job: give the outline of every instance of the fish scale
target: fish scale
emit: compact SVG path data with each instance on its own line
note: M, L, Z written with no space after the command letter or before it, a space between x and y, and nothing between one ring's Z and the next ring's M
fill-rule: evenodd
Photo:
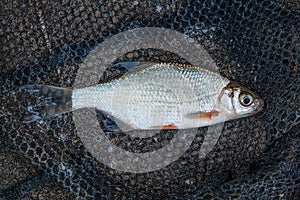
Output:
M108 83L101 84L91 87L73 90L72 100L73 108L76 109L86 107L94 107L111 115L136 129L151 129L151 127L172 123L176 124L177 127L186 127L198 123L193 119L184 119L183 116L196 111L208 111L215 107L215 103L218 96L229 81L217 74L196 67L172 64L163 64L155 64L151 67L140 70L135 70L127 74L122 78L113 81Z

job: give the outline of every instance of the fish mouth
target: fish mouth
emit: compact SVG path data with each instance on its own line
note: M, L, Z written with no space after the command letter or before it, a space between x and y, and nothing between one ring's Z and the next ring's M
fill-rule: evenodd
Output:
M262 110L264 105L264 101L261 99L255 99L254 102L254 108L253 113L257 113L261 111Z

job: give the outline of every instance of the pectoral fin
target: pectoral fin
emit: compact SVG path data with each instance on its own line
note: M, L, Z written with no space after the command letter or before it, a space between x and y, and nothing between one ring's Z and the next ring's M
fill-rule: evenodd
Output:
M204 112L202 111L197 112L188 114L185 116L188 118L200 119L204 119L211 120L213 118L218 116L219 115L219 111L218 111L214 109L213 110Z

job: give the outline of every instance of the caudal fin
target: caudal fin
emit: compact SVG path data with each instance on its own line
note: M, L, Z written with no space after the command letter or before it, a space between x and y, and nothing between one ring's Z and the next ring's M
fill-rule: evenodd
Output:
M57 116L64 113L72 111L72 89L52 86L46 85L25 85L20 88L28 92L32 96L35 98L35 103L31 105L29 104L27 109L28 115L23 118L23 123L29 123L35 121L41 121L41 120Z

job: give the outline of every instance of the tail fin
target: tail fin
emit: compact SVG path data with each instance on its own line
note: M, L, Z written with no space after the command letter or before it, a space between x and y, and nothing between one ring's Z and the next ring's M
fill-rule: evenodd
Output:
M41 120L57 116L64 113L72 111L72 89L68 88L64 88L46 85L25 85L20 88L23 89L32 95L35 99L35 104L31 105L29 104L27 109L30 115L24 117L23 120L24 123L29 123L35 121L41 121Z

